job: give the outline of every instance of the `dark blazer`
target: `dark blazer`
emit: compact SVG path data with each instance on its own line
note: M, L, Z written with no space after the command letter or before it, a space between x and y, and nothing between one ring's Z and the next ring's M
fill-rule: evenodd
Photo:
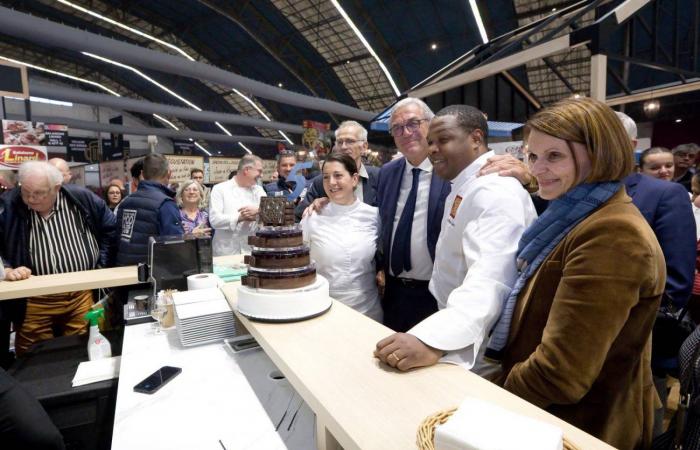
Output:
M665 261L654 234L628 196L622 190L573 228L547 257L519 294L512 318L508 344L505 350L500 383L510 392L620 449L649 448L652 436L654 404L656 396L650 365L652 327L664 289Z
M682 308L686 303L690 295L693 283L695 268L696 226L691 204L688 193L680 184L661 180L637 173L629 176L624 180L627 192L653 230L658 240L666 260L667 278L665 293L673 302L677 308Z
M377 192L378 178L380 170L378 167L364 165L368 175L368 179L361 178L363 189L363 202L371 206L377 206ZM316 198L327 197L326 191L323 186L323 176L320 174L312 179L311 184L307 191L305 198L295 208L295 213L299 221L304 211Z
M406 158L399 158L384 165L379 172L379 177L377 195L377 204L379 208L381 222L380 247L382 255L389 256L394 221L401 185L402 178L406 167ZM449 182L444 181L433 172L430 188L428 209L427 240L429 252L432 260L435 260L435 247L439 236L445 201L451 189ZM382 266L387 274L389 266L389 257L382 257Z

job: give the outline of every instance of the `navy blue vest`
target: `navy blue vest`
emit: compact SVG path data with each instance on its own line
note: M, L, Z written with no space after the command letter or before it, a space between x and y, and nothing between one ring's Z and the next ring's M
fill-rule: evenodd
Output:
M167 201L174 201L171 196L166 193L167 188L159 183L151 181L141 181L137 191L125 198L118 208L118 219L120 238L117 259L117 266L126 266L147 262L149 236L159 236L159 221L158 212L162 204Z

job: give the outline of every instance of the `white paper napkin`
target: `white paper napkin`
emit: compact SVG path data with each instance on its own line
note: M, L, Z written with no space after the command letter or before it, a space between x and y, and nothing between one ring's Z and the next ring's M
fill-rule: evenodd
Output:
M93 361L89 361L81 362L72 381L72 386L76 387L101 381L120 377L119 376L120 362L120 356L113 357L101 359Z

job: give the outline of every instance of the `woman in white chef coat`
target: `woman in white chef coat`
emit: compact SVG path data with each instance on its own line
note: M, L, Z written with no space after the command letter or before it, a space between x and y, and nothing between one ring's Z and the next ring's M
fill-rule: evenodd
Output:
M316 262L318 273L327 279L330 285L330 296L381 323L383 314L380 303L376 281L375 255L380 227L378 209L362 202L355 197L354 190L359 181L358 169L355 162L350 156L332 153L323 164L323 186L330 203L319 212L311 214L303 219L301 223L304 235L304 240L310 247L312 260Z

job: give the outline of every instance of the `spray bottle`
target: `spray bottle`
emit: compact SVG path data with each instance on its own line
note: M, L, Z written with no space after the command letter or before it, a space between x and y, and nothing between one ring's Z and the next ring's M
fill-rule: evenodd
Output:
M109 342L99 331L98 319L104 315L104 309L99 308L91 311L85 314L84 318L90 322L90 330L87 350L88 350L89 361L112 357L111 356L111 347Z

